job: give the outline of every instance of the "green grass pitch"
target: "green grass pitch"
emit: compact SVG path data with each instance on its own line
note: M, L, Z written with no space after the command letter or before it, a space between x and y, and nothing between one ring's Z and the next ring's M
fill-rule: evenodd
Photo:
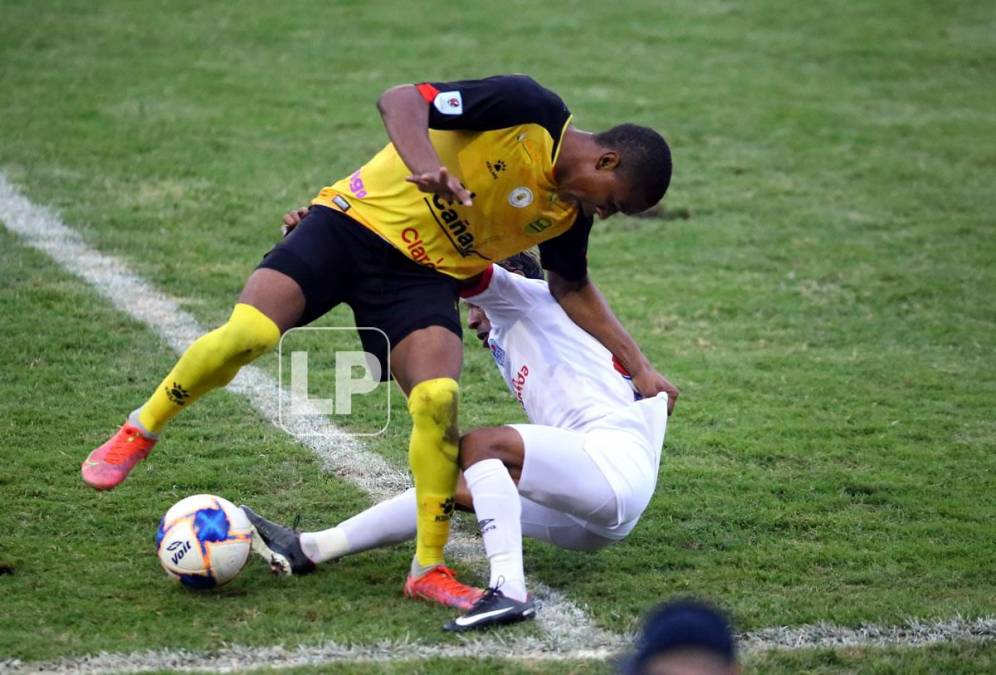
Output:
M373 101L390 84L524 71L560 93L587 131L630 120L659 128L674 146L675 176L661 218L616 218L596 224L589 255L593 277L651 359L683 392L670 426L657 494L637 531L621 545L592 556L526 543L527 572L588 609L597 626L632 631L650 604L677 594L703 594L729 609L742 631L823 621L846 626L993 614L996 609L996 154L996 8L988 2L625 1L608 3L192 2L4 0L0 9L0 169L34 202L51 206L95 248L120 259L208 326L223 322L247 274L278 235L280 215L365 161L386 140ZM157 519L176 500L199 491L214 492L311 529L331 524L368 505L359 489L320 470L313 456L227 391L216 393L180 417L150 459L117 491L98 495L79 481L79 463L148 393L176 358L154 333L115 310L81 282L0 227L0 564L15 571L0 577L0 659L43 661L92 653L163 649L213 650L223 645L371 644L384 639L451 644L438 629L451 613L400 598L410 548L400 547L354 557L302 579L274 579L257 563L219 592L194 595L166 582L151 547ZM750 654L746 663L757 672L992 672L996 649L989 643ZM522 420L482 349L467 335L462 426ZM384 671L606 672L611 664L439 660L381 666ZM403 466L408 421L400 414L370 448ZM349 324L348 313L336 312L321 325ZM507 631L528 638L534 626ZM260 364L275 373L275 355Z

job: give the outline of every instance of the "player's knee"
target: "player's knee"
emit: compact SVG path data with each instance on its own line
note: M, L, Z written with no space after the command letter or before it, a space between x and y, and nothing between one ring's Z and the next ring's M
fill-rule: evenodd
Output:
M259 310L251 305L241 303L236 305L227 323L219 329L219 350L223 352L227 360L231 360L243 364L251 362L278 343L280 335L279 327L268 317Z
M461 468L465 469L481 461L488 459L498 459L507 465L506 461L508 452L499 434L495 434L496 428L482 428L468 432L460 438L459 461Z
M451 427L456 428L458 402L459 396L459 384L451 378L438 378L421 382L413 387L409 396L408 405L409 411L416 426L423 425L447 429Z
M409 449L409 461L413 468L435 462L440 451L455 465L458 439L457 419L459 384L451 378L437 378L421 382L411 389L408 401L408 406L413 422L411 442Z

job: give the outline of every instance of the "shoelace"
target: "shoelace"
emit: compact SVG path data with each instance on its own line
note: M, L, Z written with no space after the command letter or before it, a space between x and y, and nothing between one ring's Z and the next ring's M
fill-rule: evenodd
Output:
M491 600L500 590L504 583L504 577L499 577L494 587L487 587L483 592L479 599L474 604L474 608L478 608Z
M466 596L473 593L473 589L458 581L452 571L445 567L440 567L436 570L441 577L437 583L446 593L460 597Z
M140 432L134 431L126 435L125 438L119 440L111 446L105 458L106 463L116 465L122 464L136 454L136 449L131 445L137 438L141 436Z

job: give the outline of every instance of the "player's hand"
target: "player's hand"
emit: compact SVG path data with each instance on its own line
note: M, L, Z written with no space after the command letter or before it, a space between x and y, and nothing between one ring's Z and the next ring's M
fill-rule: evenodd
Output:
M286 237L304 218L308 214L309 210L307 207L301 207L286 213L283 217L283 223L281 228L282 236Z
M448 200L455 200L466 206L472 205L472 198L470 193L462 184L459 179L449 173L446 167L440 167L433 171L409 176L406 180L414 184L423 192L437 194Z
M676 400L680 394L679 390L662 375L652 368L647 368L642 372L632 377L633 384L644 398L649 398L655 396L659 393L664 392L668 393L668 413L670 416L673 412Z

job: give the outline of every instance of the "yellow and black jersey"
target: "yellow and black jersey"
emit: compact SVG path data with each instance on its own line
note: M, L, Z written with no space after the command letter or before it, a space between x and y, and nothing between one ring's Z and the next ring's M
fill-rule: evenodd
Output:
M471 207L424 193L406 179L411 173L390 143L366 164L347 177L322 190L312 203L338 209L382 236L416 262L462 280L482 272L491 263L539 244L543 266L573 281L585 278L588 235L593 222L572 203L557 198L554 167L571 114L561 99L525 75L509 75L469 81L423 83L415 85L429 106L429 138L442 162L474 196Z

